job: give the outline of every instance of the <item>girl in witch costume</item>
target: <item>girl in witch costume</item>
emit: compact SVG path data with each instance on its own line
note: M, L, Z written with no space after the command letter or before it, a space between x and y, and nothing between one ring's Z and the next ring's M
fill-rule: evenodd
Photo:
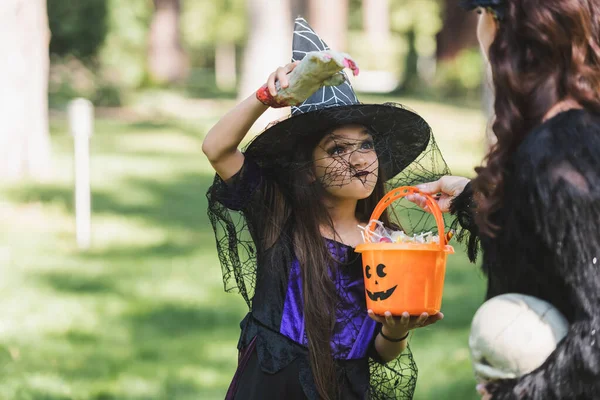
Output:
M495 90L495 118L493 129L497 142L486 157L486 164L476 170L478 175L472 182L460 177L445 177L421 188L430 193L443 192L439 205L458 215L462 225L470 232L470 254L474 257L478 239L483 251L483 269L488 278L487 298L507 293L519 293L536 297L549 302L565 316L569 323L568 333L542 365L530 373L517 378L494 381L478 387L485 399L600 399L600 161L600 5L597 0L472 0L465 3L469 9L477 9L480 15L477 33L481 46L491 65Z
M296 20L293 45L293 62L271 73L266 85L223 117L207 134L202 148L218 174L208 192L209 214L215 233L226 289L240 292L251 309L241 324L239 366L227 394L227 399L411 399L416 381L416 369L407 342L410 330L432 324L443 318L443 314L393 317L388 313L380 317L366 310L361 258L353 248L362 241L357 225L366 224L375 206L389 187L435 179L448 172L433 139L430 127L420 116L400 106L360 104L341 70L344 65L358 71L349 56L330 51L302 18ZM292 105L292 116L271 126L251 142L243 152L237 148L251 125L270 106L281 106ZM389 222L386 214L381 221Z

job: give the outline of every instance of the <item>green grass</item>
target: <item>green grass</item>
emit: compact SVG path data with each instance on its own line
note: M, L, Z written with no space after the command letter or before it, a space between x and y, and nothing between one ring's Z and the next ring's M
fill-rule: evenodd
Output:
M232 101L212 101L209 107L201 107L192 118L176 118L167 111L154 118L138 120L98 118L92 144L93 218L93 246L89 252L79 252L75 245L72 179L72 142L62 116L52 119L55 177L45 184L3 185L0 190L0 357L0 399L69 400L222 399L236 366L236 344L245 307L241 297L223 293L219 267L212 232L206 216L206 190L212 179L211 169L200 151L202 137L208 128ZM416 333L411 345L420 371L417 399L476 399L467 350L467 338L470 320L483 296L483 278L461 251L449 261L444 303L445 321ZM468 173L481 156L483 119L478 112L434 103L408 102L432 123L449 165L457 172Z

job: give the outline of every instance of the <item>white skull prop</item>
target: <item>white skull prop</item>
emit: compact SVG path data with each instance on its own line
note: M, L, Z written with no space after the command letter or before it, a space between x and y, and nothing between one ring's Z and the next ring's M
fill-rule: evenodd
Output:
M482 382L503 379L515 378L528 373L540 366L554 350L557 344L567 333L569 325L566 319L557 309L547 302L534 297L520 294L505 294L491 299L484 303L477 311L472 322L469 344L474 371L477 379Z

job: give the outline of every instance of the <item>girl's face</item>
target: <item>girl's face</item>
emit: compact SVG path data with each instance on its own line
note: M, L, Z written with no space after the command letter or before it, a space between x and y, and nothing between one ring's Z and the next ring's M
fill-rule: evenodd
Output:
M315 176L321 183L330 196L340 199L364 199L370 196L374 189L377 181L379 164L377 155L375 151L373 139L367 128L361 125L344 125L336 129L322 139L313 151L313 158L315 170Z
M476 10L480 14L477 29L477 36L480 46L485 57L489 60L489 49L495 37L497 29L497 22L492 13L481 7Z

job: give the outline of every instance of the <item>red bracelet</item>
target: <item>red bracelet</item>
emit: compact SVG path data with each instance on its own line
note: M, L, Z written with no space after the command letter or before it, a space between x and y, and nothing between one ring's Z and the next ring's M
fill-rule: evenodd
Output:
M410 331L403 337L399 339L393 338L391 338L387 336L383 333L383 330L379 330L381 331L379 332L382 337L388 341L396 343L401 342L407 339L409 335Z
M279 108L288 106L290 104L285 104L282 102L276 100L271 94L266 84L259 88L256 92L256 98L262 103L273 108Z
M256 97L259 101L265 105L270 106L271 102L273 102L273 97L270 93L266 84L262 86L256 91Z

